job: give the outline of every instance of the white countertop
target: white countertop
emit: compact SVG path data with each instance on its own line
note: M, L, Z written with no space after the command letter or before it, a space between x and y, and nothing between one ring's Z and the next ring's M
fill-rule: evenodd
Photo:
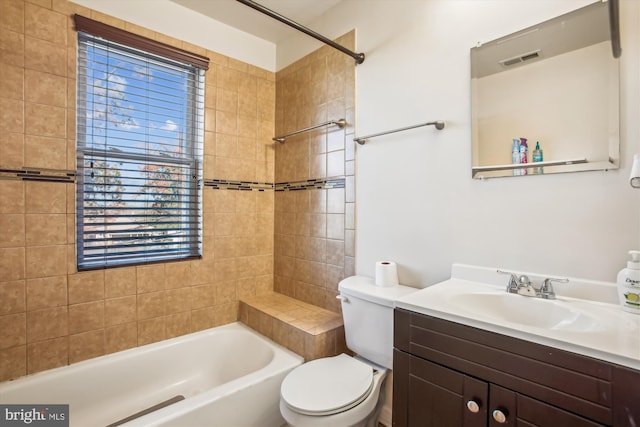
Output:
M567 327L560 322L556 325L548 318L535 319L537 307L554 302L513 294L507 294L506 286L510 277L497 274L495 269L454 264L451 279L396 299L395 307L427 315L576 353L640 370L640 315L624 312L619 304L611 302L617 301L615 284L570 278L569 283L556 285L557 303L574 314L577 319L574 327ZM530 307L532 324L541 323L535 327L525 323L512 322L503 317L499 307L494 308L483 306L482 310L472 305L476 299L480 306L485 296L492 298L499 296L500 302L513 303L517 310L525 311ZM548 276L526 273L536 284Z

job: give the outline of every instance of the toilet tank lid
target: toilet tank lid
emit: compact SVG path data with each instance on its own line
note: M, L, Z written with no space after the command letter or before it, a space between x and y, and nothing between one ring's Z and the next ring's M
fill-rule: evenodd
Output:
M356 297L385 306L393 307L396 300L410 293L417 291L419 289L402 285L389 286L387 287L376 286L373 278L362 276L352 276L342 280L339 284L339 289L342 294L348 295Z

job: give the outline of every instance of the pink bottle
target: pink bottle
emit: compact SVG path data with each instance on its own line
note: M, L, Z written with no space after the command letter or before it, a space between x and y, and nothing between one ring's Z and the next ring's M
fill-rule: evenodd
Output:
M525 138L520 138L521 141L520 146L520 164L524 164L528 163L528 150L527 139ZM521 169L521 175L525 175L528 174L528 169L524 168L525 169Z

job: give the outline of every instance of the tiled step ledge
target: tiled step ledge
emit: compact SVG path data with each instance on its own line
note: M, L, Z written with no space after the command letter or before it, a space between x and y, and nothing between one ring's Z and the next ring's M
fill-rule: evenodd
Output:
M333 356L347 351L344 336L343 320L340 314L306 303L276 292L272 292L251 297L241 299L239 307L239 320L279 344L304 357L306 361L324 357Z

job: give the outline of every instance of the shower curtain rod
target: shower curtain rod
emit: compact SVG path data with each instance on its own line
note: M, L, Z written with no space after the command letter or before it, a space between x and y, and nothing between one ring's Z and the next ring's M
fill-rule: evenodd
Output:
M341 45L305 27L300 24L273 11L251 0L235 0L277 20L322 42L354 58L356 64L360 64L364 62L365 58L365 54L352 51Z
M425 126L434 125L438 130L442 130L445 126L444 121L433 121L430 122L409 126L388 131L382 132L361 137L355 137L353 140L359 144L364 145L368 139L389 134L408 130L416 128Z
M319 124L299 130L285 134L286 135L278 136L271 139L278 142L284 143L286 138L297 134L305 132L325 126L332 125L336 125L340 128L343 128L347 124L345 119L341 119L337 120L332 120Z

